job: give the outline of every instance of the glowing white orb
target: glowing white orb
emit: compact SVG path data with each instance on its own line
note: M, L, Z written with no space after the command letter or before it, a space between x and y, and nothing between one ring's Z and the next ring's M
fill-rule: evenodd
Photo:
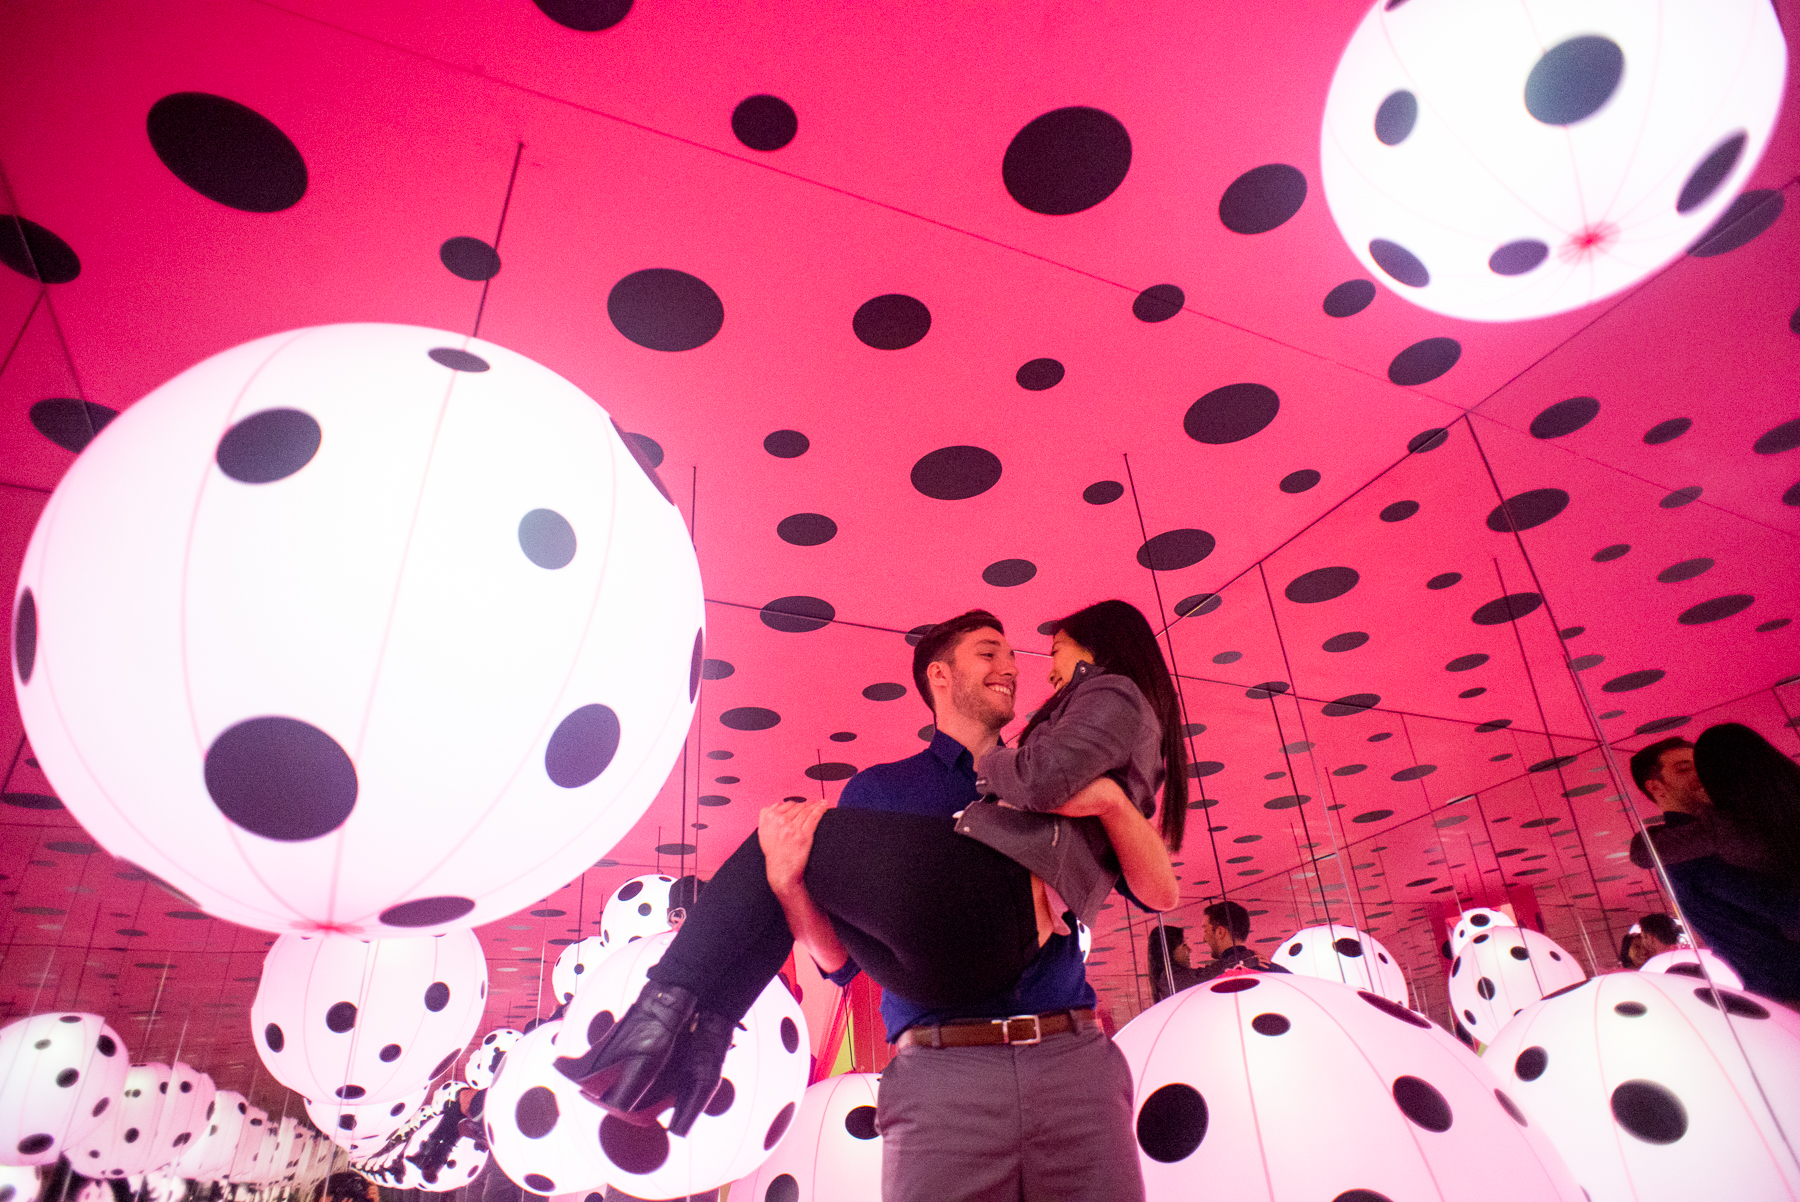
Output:
M1270 957L1271 961L1292 973L1334 981L1356 988L1369 990L1403 1006L1409 1002L1406 978L1383 945L1371 935L1354 927L1332 924L1303 928L1285 939Z
M609 897L602 911L601 936L605 946L615 947L670 929L670 921L668 912L675 879L664 874L647 874L627 880Z
M184 1149L171 1168L181 1177L200 1180L211 1180L223 1177L229 1170L245 1123L249 1106L243 1096L235 1091L218 1090L210 1104L205 1126Z
M1454 317L1498 322L1538 317L1580 307L1641 281L1695 243L1732 204L1767 145L1785 88L1786 43L1769 0L1524 0L1508 4L1471 4L1456 0L1377 0L1353 35L1338 65L1327 99L1321 145L1322 180L1330 210L1348 245L1375 278L1415 305Z
M306 1100L305 1110L309 1118L329 1139L358 1156L365 1156L380 1148L389 1136L407 1126L422 1110L431 1086L425 1085L396 1100L349 1102L327 1097Z
M485 1034L475 1049L470 1052L463 1074L471 1086L478 1089L484 1089L491 1085L506 1055L523 1038L523 1033L513 1028L497 1028Z
M571 1001L590 970L609 949L604 936L591 936L564 947L552 969L552 988L557 1002L565 1004Z
M1712 984L1733 989L1743 989L1742 978L1727 962L1710 950L1683 947L1657 954L1648 959L1640 968L1645 972L1660 972L1689 977L1703 982L1708 975ZM1702 960L1705 966L1704 974L1701 967Z
M1543 997L1586 979L1587 974L1574 956L1537 930L1509 926L1491 927L1469 938L1454 957L1449 976L1449 997L1454 1014L1477 1041L1488 1042L1525 1007Z
M732 1185L733 1194L755 1200L773 1198L799 1202L880 1202L882 1178L882 1139L875 1126L879 1075L864 1073L844 1073L808 1087L788 1135L774 1153L754 1173Z
M129 1066L120 1089L102 1115L100 1124L84 1139L72 1143L66 1153L74 1172L93 1178L121 1178L145 1172L151 1166L153 1137L167 1097L165 1087L171 1078L169 1065L151 1063Z
M68 1012L51 1012L16 1020L0 1030L0 1165L41 1165L54 1163L68 1148L86 1139L101 1125L106 1109L117 1103L129 1065L129 1055L119 1035L97 1015Z
M1501 927L1517 927L1516 920L1502 911L1488 908L1473 908L1462 913L1453 927L1448 941L1453 955L1458 952L1475 935Z
M477 925L508 915L579 874L629 830L662 785L686 734L701 673L703 604L694 551L682 516L602 407L554 372L502 347L427 328L367 324L318 327L267 337L213 356L126 409L76 460L41 513L13 596L14 685L35 752L70 812L102 843L234 923L270 930L409 936Z

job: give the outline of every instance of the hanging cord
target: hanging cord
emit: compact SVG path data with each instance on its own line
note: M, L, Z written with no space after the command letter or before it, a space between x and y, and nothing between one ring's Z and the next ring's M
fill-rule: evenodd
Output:
M49 286L44 280L26 234L23 216L4 165L0 163L0 188L3 188L13 217L13 228L17 233L20 247L28 263L31 277L39 283L38 298L50 318L77 399L89 442L98 435L86 394L61 322L49 293ZM32 308L35 315L37 303ZM20 338L25 334L22 327Z
M1173 996L1176 990L1171 949L1169 948L1167 935L1162 913L1156 911L1156 938L1161 950L1161 959L1165 972L1169 996ZM1150 967L1153 974L1155 970L1154 961ZM1157 958L1152 956L1153 961ZM1152 991L1154 997L1154 987Z
M521 140L517 145L493 245L493 249L497 258L519 168L524 144ZM471 333L471 339L478 337L492 280L492 276L483 281L483 287Z
M1319 868L1319 861L1304 810L1304 800L1298 800L1295 808L1307 846L1314 881L1318 886L1320 901L1328 927L1332 922L1329 901L1325 894ZM1279 622L1274 619L1275 609L1265 569L1259 561L1257 568L1283 659L1285 674L1293 688L1292 668ZM1292 761L1279 713L1277 694L1270 692L1268 698L1278 737L1281 741L1284 760L1287 766L1290 785L1299 788L1292 771ZM1300 718L1304 738L1304 716Z

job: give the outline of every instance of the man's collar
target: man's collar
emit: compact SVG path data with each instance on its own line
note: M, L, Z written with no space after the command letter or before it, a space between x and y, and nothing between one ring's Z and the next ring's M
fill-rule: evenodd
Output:
M972 755L962 743L940 730L935 730L928 749L933 754L947 767L956 768L964 756L968 756L972 760Z

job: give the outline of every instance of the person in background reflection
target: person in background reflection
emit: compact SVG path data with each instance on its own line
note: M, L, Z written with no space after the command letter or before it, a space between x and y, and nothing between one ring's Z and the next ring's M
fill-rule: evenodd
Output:
M1634 957L1634 949L1636 938L1638 933L1635 926L1623 935L1621 942L1619 954L1619 965L1622 970L1635 971L1639 966L1639 962Z
M1150 931L1147 943L1147 957L1154 1001L1159 1002L1197 982L1198 977L1191 965L1191 950L1185 939L1184 928L1166 924Z
M1639 920L1637 937L1634 942L1635 967L1640 967L1652 958L1665 952L1677 950L1681 945L1681 933L1678 925L1670 915L1658 912L1645 915Z
M1800 767L1751 729L1735 722L1709 727L1694 746L1679 738L1662 740L1639 751L1631 759L1631 774L1642 791L1664 811L1664 822L1633 838L1630 853L1633 864L1648 869L1659 858L1682 911L1695 932L1738 972L1749 991L1800 1008Z
M1274 964L1244 945L1250 934L1250 914L1241 904L1230 901L1221 901L1205 908L1201 936L1213 954L1212 962L1194 974L1194 984L1206 982L1231 969L1241 968L1259 972L1285 973L1290 970Z

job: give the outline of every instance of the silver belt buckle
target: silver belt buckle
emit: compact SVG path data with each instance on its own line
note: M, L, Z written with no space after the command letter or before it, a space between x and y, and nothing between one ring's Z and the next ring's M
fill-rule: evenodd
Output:
M1043 1037L1040 1015L1035 1014L1025 1014L991 1021L1000 1027L1004 1044L1025 1046L1039 1044ZM1028 1021L1032 1023L1033 1035L1029 1038L1014 1038L1011 1033L1011 1023Z

